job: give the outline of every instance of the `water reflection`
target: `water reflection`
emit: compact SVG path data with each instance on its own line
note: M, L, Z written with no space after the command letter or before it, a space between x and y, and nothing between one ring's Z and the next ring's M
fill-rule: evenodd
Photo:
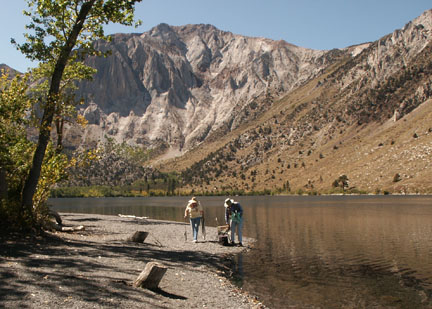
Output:
M374 307L426 308L432 306L432 197L336 197L238 197L245 211L244 235L257 239L256 248L250 252L236 257L233 269L237 283L258 296L272 307L283 308L289 305L301 307L347 307L351 308ZM130 214L168 220L183 221L183 211L189 198L144 198L126 199L75 199L52 200L58 210L107 214ZM223 224L223 197L204 197L200 199L205 208L206 225L216 226L216 218Z
M251 200L242 204L253 206L247 225L247 234L258 239L256 250L244 256L243 287L254 292L276 307L281 308L287 305L333 307L371 307L375 306L418 307L431 307L432 249L432 228L430 224L432 217L432 206L431 199L415 198L376 198L368 197L354 198L350 197L328 198L317 197L291 201L283 206L276 201L264 207L257 206L260 201Z
M147 197L145 198L72 198L50 199L49 202L53 207L53 209L63 212L94 213L94 214L115 215L121 214L126 215L131 215L147 217L154 219L176 221L180 222L184 221L184 210L190 197L178 197L172 198L168 197ZM205 211L205 215L206 225L215 227L218 220L219 224L224 224L224 210L223 203L224 199L220 197L205 197L203 198L198 198L201 202Z

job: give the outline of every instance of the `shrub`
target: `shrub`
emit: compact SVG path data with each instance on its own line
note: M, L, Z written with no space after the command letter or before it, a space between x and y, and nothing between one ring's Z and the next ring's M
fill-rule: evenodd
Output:
M400 174L398 173L396 173L393 178L393 182L397 182L402 180Z

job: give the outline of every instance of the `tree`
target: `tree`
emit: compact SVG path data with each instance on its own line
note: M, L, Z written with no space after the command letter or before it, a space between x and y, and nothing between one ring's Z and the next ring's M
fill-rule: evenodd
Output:
M398 182L402 180L402 179L399 173L396 173L393 178L393 182Z
M25 179L30 167L31 160L35 147L34 143L27 139L27 130L33 122L33 117L29 116L31 109L31 104L33 97L33 90L29 86L32 82L33 74L17 75L10 80L7 72L0 76L0 195L0 227L9 230L13 230L31 227L28 223L32 223L32 218L22 213L20 205L21 194ZM47 148L47 154L44 159L41 171L41 178L33 199L33 211L36 221L42 222L48 214L46 203L52 185L65 176L64 170L68 163L66 156L55 151L50 143Z
M344 192L347 187L348 189L349 184L349 180L347 176L345 175L341 175L333 182L332 186L336 188L337 187L341 187Z
M14 198L19 197L22 181L25 177L25 173L28 169L28 162L31 157L29 154L33 151L32 146L26 138L25 126L28 122L25 116L26 111L30 105L29 97L26 94L28 90L28 75L21 76L17 75L13 79L9 79L9 72L2 72L0 79L0 218L1 228L7 226L10 219L16 220L19 203L13 203Z
M24 184L21 199L21 210L32 217L32 209L34 196L41 176L42 166L49 142L53 122L59 111L58 106L64 103L60 101L62 80L68 67L74 72L74 67L78 63L82 63L87 55L103 55L92 47L92 42L97 39L110 39L104 35L103 26L111 22L118 23L129 26L134 24L134 5L142 0L27 0L29 10L24 13L31 18L31 22L27 25L27 29L34 32L25 34L26 42L18 45L13 39L12 41L25 56L32 60L39 61L42 65L46 65L52 69L49 75L49 85L45 101L41 103L42 115L39 127L39 136L33 156L30 170Z

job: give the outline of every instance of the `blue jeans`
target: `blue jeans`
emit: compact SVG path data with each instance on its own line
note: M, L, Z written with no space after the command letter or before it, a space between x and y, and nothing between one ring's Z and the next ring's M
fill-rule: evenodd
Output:
M190 218L190 221L192 229L193 239L197 241L199 228L200 224L200 221L201 217L197 217L199 218Z
M242 231L243 219L242 219L238 222L231 220L230 224L231 234L231 241L234 242L235 238L236 228L237 230L239 243L242 243Z

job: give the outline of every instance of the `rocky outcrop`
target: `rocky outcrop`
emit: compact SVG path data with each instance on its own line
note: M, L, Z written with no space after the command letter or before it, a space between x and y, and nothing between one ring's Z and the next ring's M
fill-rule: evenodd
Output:
M432 48L432 10L429 10L400 29L372 43L333 75L333 80L341 90L342 102L357 101L347 112L348 116L354 114L360 123L376 120L383 121L396 114L400 118L411 111L431 96L432 92L432 81L428 72L432 69L430 63L430 52Z
M92 82L85 82L80 85L79 96L84 97L89 104L80 111L90 124L79 133L82 143L86 145L98 144L108 137L120 142L151 147L163 141L179 154L202 142L217 129L231 130L247 120L247 113L241 113L244 108L256 100L268 101L297 87L318 74L334 60L335 52L318 51L298 47L282 41L274 41L262 38L252 38L221 31L210 25L188 25L176 28L163 23L147 32L140 34L114 34L111 42L99 41L95 42L96 48L103 51L111 50L111 55L105 58L91 58L86 62L98 70ZM76 140L66 139L65 144L72 147Z

